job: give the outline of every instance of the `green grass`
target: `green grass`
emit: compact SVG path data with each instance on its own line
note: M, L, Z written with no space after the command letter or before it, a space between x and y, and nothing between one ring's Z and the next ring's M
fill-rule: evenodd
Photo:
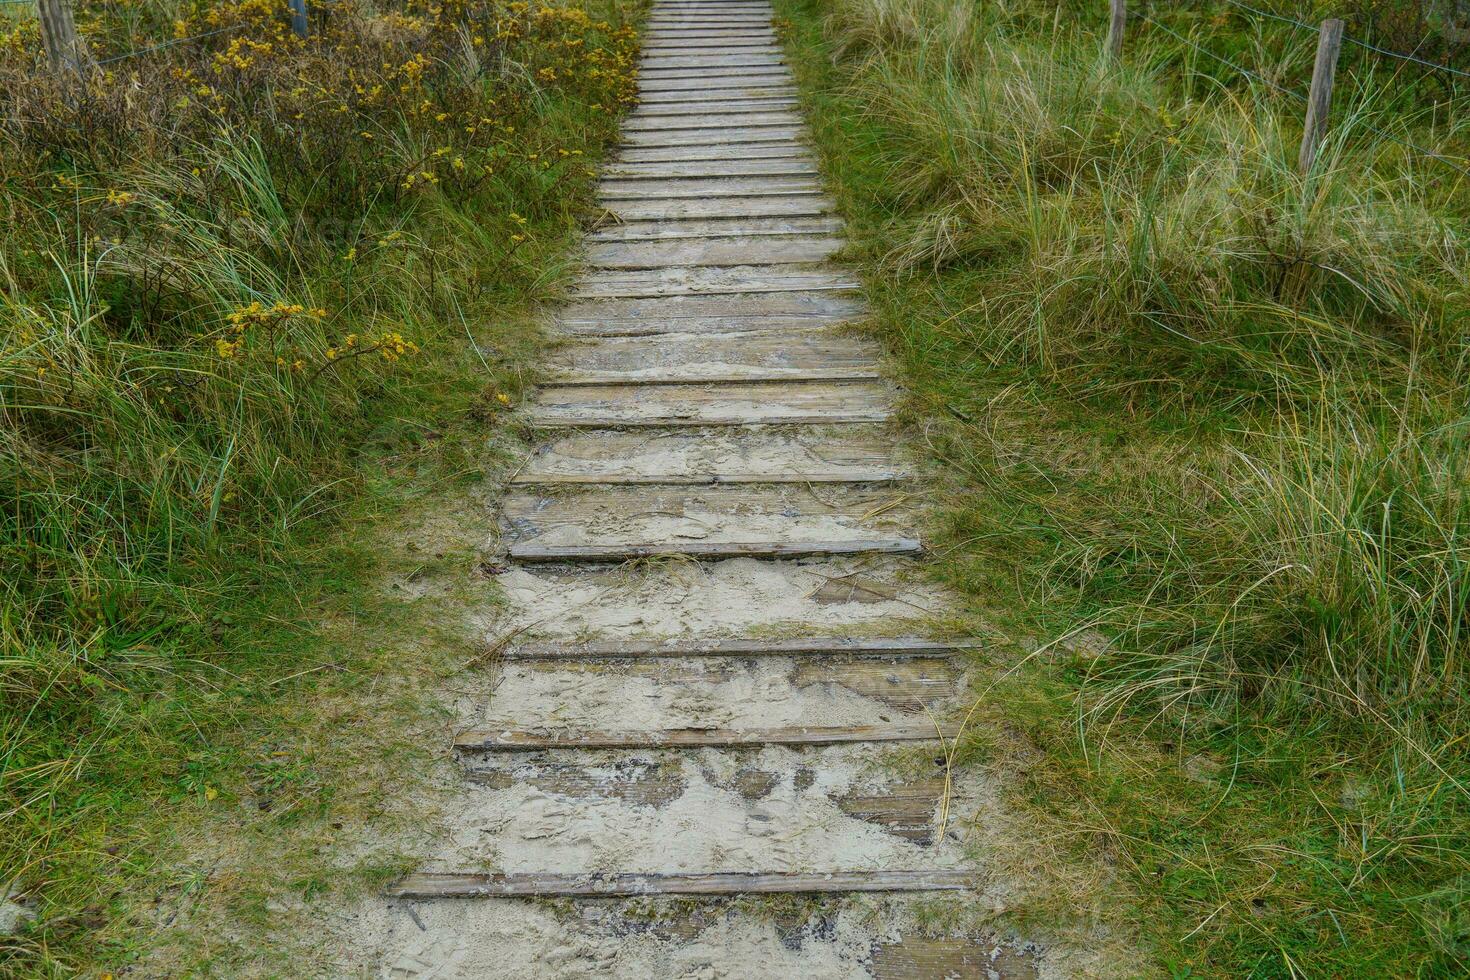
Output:
M1036 896L1017 918L1041 927L1101 909L1154 952L1154 970L1178 975L1453 976L1470 969L1470 748L1467 744L1467 571L1460 542L1470 524L1466 443L1466 186L1458 172L1373 136L1368 126L1398 127L1418 142L1462 151L1466 134L1449 113L1391 115L1376 79L1345 71L1332 137L1312 174L1296 174L1297 107L1138 24L1121 67L1100 60L1101 10L1029 4L1000 8L928 0L781 2L828 177L843 204L883 338L910 392L908 414L934 461L945 501L935 547L939 574L1016 640L1015 656L987 681L976 729L1019 733L1015 739L976 736L975 759L1016 770L1014 797L1057 850L1048 860L1099 859L1111 876L1066 884L1059 869L1037 868ZM1276 36L1235 43L1230 56L1264 71L1280 43Z
M555 295L593 194L590 165L613 136L630 92L633 8L461 3L384 11L340 3L307 44L290 36L283 8L251 2L194 7L81 8L77 22L99 57L136 46L135 40L234 26L236 32L110 67L78 88L43 71L33 20L0 39L0 188L9 239L0 264L0 873L0 883L37 916L20 934L0 936L0 974L31 977L117 969L163 942L175 970L292 972L294 948L248 938L283 913L272 908L326 891L370 887L403 862L390 848L342 866L319 858L336 836L413 824L392 797L432 770L430 682L473 659L446 605L445 573L474 566L489 529L463 498L506 466L516 441L505 416L534 372L542 337L529 308Z

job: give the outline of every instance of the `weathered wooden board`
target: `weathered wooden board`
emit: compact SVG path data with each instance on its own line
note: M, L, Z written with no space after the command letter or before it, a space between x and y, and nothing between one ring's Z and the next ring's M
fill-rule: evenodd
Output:
M704 97L694 100L670 101L656 100L643 102L630 118L642 119L676 117L688 115L778 110L797 110L800 105L799 100L792 95L771 95L763 97L752 97L725 99Z
M492 789L504 789L519 784L531 785L543 792L578 800L613 799L632 805L662 807L682 795L687 785L681 774L643 760L628 759L618 766L613 776L596 767L572 763L542 762L523 764L512 769L469 767L464 774L469 780Z
M578 875L535 873L418 873L407 876L386 890L390 897L423 899L446 898L668 896L676 895L733 896L744 894L810 894L876 892L940 892L974 890L980 883L974 872L946 871L886 871L810 873L806 872L679 874L603 874Z
M751 38L665 38L645 44L641 65L659 62L667 57L680 57L686 54L773 54L781 55L781 48L772 37L755 37Z
M778 177L762 176L754 178L744 177L653 179L638 181L626 179L605 180L599 187L599 198L609 210L615 211L620 201L662 201L688 199L762 198L798 195L821 195L821 182L813 176Z
M848 273L807 267L774 265L769 266L677 267L643 270L604 270L587 272L578 282L572 295L581 298L621 298L737 294L762 294L809 291L852 291L860 288L860 283Z
M758 554L827 553L836 542L844 553L869 550L917 550L893 546L896 541L915 542L916 516L904 505L905 495L886 488L824 487L820 495L805 485L785 484L767 488L600 486L554 493L512 492L501 501L501 525L512 557L548 560L557 555L608 560L654 554Z
M587 236L589 242L595 244L603 243L672 242L696 239L789 237L795 235L834 235L842 230L841 219L834 217L757 217L734 219L688 219L664 221L645 221L608 224Z
M661 69L693 68L698 69L730 69L735 70L754 67L779 67L785 70L785 63L779 49L773 46L747 48L733 52L724 53L714 50L698 53L688 50L678 53L671 52L646 57L639 65L640 78L652 78Z
M846 425L830 429L812 425L783 430L699 429L651 433L644 431L593 431L569 433L542 445L511 481L518 484L571 485L601 484L614 485L729 485L779 483L889 483L905 479L908 470L893 458L891 442L873 427Z
M764 100L794 100L798 102L796 88L777 76L742 79L744 83L725 88L708 89L702 86L696 87L666 88L640 91L639 104L642 108L684 107L713 102L745 103Z
M636 115L626 120L623 127L623 133L692 129L725 129L775 125L779 126L798 127L804 122L798 113L787 110L739 110L717 113L642 116Z
M560 386L543 388L526 412L527 420L537 426L582 428L851 423L886 421L892 415L892 395L887 386L874 382L840 382L643 386Z
M681 37L692 36L715 37L746 37L759 36L774 40L776 35L769 19L763 22L757 17L749 18L743 23L721 23L713 18L703 18L696 21L686 17L680 21L674 22L657 16L645 22L641 37L651 40L668 36Z
M788 329L825 325L855 319L867 312L861 298L849 293L827 291L703 296L699 295L632 299L581 300L564 305L557 323L567 334L589 336L630 336L642 334L724 332L746 330Z
M909 714L931 710L952 699L963 689L959 682L962 671L958 662L943 658L926 657L884 658L805 658L789 661L767 658L706 657L681 660L649 658L619 660L616 664L604 660L507 661L497 696L514 698L524 689L515 686L518 681L549 675L564 683L582 675L630 680L654 679L663 690L680 689L691 695L713 694L718 685L742 680L764 666L783 668L787 679L795 691L810 688L840 688ZM767 678L776 676L767 670Z
M915 935L898 941L877 944L873 949L868 968L874 980L931 980L942 977L946 980L1035 980L1039 975L1035 953L1015 949L996 937L967 938L935 938Z
M873 342L832 331L803 331L792 335L766 334L733 337L716 335L622 338L601 338L566 344L552 354L548 382L559 385L613 384L643 382L666 384L708 383L713 380L775 381L785 379L845 379L878 377L878 348Z
M623 222L768 217L802 217L821 216L834 213L835 203L823 194L809 191L759 196L650 198L604 201L602 207Z
M602 186L610 188L623 181L656 179L680 180L723 179L757 176L808 178L819 174L816 163L808 157L800 155L786 158L743 160L622 163L609 165L602 171Z
M605 269L653 269L657 268L747 265L774 265L794 263L818 263L828 258L843 246L843 240L833 236L801 235L788 237L732 237L702 238L649 242L596 244L588 249L585 259L589 267Z
M674 26L652 26L644 29L645 51L657 51L661 45L670 41L743 41L747 43L776 44L776 32L769 28L762 29L758 26L737 24L722 26L685 26L681 29Z
M933 742L956 739L962 729L958 723L908 722L863 726L802 726L762 729L670 729L641 732L561 732L521 729L494 731L465 731L454 740L454 748L464 752L517 752L565 749L682 749L712 747L749 747L769 745L803 746L866 742Z
M804 657L890 660L902 657L943 657L980 647L978 641L961 639L951 640L914 636L880 637L808 636L789 638L749 638L721 639L681 637L662 641L624 641L608 640L579 643L530 642L511 645L500 655L508 660L556 661L598 659L624 659L633 660L700 657Z
M619 153L619 160L613 167L649 163L702 163L714 165L756 160L798 161L810 163L814 160L805 147L784 144L774 145L747 144L738 146L695 146L667 148L623 147Z
M685 57L686 64L668 64L647 66L639 72L639 91L671 90L690 95L711 87L743 88L781 86L794 90L791 73L783 63L763 56L747 56L739 60L747 63L721 65L701 64L697 58Z
M513 545L509 550L510 557L519 562L578 563L623 563L647 559L675 558L701 560L827 558L838 556L881 555L916 555L924 552L921 543L912 537L853 540L692 542L688 543L580 545L543 545L535 542Z
M465 779L494 791L523 785L575 802L615 800L626 805L661 808L682 796L691 784L690 776L680 765L659 765L653 758L626 756L611 764L556 761L534 755L495 756L479 755L470 758L482 762L465 766ZM920 845L932 844L937 828L937 812L946 787L943 777L913 780L874 780L874 784L832 796L809 788L803 791L811 807L834 806L849 817L875 824L888 832ZM752 802L765 798L789 775L748 765L725 778L705 769L703 779ZM812 769L803 767L796 774L810 781Z
M724 129L664 129L647 132L623 132L623 145L630 147L686 147L727 145L751 143L782 144L791 149L804 149L805 128L801 126L772 125L766 126L732 127Z

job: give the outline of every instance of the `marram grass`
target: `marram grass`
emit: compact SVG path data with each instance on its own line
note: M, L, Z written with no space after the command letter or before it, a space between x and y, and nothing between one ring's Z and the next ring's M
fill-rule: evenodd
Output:
M1044 893L1024 915L1044 930L1077 903L1113 914L1113 928L1152 948L1157 973L1240 976L1459 975L1470 969L1470 713L1467 446L1467 177L1378 135L1382 129L1463 157L1465 114L1416 104L1380 73L1345 56L1331 136L1311 173L1296 172L1299 105L1135 20L1120 65L1101 56L1106 5L968 4L937 0L814 0L782 4L827 170L843 202L877 310L873 329L889 344L911 393L909 413L947 488L936 549L941 577L972 597L974 612L1036 642L982 685L977 747L1020 725L1047 750L1012 792L1052 840L1074 840L1078 858L1110 855L1108 894ZM1290 38L1201 12L1154 11L1233 60L1289 88L1305 64Z

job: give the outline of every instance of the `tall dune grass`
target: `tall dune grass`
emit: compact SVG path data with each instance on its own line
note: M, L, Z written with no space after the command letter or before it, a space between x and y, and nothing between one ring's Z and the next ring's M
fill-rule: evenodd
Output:
M1103 5L965 4L942 0L833 0L789 5L808 44L819 35L827 58L817 128L868 260L882 328L913 385L913 413L956 482L948 507L945 575L1000 615L1061 637L1096 629L1097 651L1067 667L1080 684L1079 717L1092 750L1141 725L1182 752L1213 753L1230 767L1186 834L1160 813L1120 812L1117 846L1146 868L1160 853L1200 870L1205 886L1169 897L1160 921L1197 908L1185 948L1205 973L1251 972L1252 957L1297 964L1282 975L1449 974L1470 965L1459 914L1470 878L1470 671L1467 666L1467 347L1470 336L1470 177L1379 135L1384 130L1457 157L1466 154L1465 102L1415 107L1377 69L1345 59L1330 139L1311 173L1296 172L1300 105L1136 21L1121 65L1102 57ZM1311 54L1279 32L1243 30L1219 12L1154 9L1179 30L1281 86L1298 86ZM1340 909L1353 929L1305 938L1291 916ZM1287 869L1306 861L1336 883ZM1251 910L1244 894L1275 896Z

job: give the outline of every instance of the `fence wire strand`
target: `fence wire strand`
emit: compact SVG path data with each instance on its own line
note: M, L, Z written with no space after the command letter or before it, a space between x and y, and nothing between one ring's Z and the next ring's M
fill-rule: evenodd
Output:
M1308 99L1300 92L1286 88L1207 49L1145 13L1141 11L1138 16L1142 19L1187 45L1194 50L1276 91L1304 102ZM1383 139L1389 140L1445 165L1466 176L1470 176L1470 170L1444 154L1395 135L1366 121L1356 120L1355 124ZM1236 0L1226 0L1232 4ZM1245 7L1244 3L1235 5Z
M1179 40L1200 53L1227 66L1245 76L1255 80L1278 92L1306 102L1306 96L1297 91L1286 88L1257 73L1245 68L1226 58L1212 52L1150 16L1146 13L1140 12L1139 17L1161 30Z
M183 38L179 38L105 58L96 62L99 66L113 63L131 58L148 54L171 47L238 30L246 25L241 24L222 28Z
M1378 54L1414 63L1427 68L1459 76L1470 78L1470 72L1420 57L1414 54L1395 51L1344 34L1343 41ZM1318 31L1319 27L1288 17L1255 7L1240 0L1223 0L1229 5L1248 12L1254 15L1290 25L1295 28L1314 32Z
M1254 7L1239 0L1224 0L1227 4L1249 12L1254 15L1266 18L1290 25L1296 28L1316 32L1318 27L1281 15Z

